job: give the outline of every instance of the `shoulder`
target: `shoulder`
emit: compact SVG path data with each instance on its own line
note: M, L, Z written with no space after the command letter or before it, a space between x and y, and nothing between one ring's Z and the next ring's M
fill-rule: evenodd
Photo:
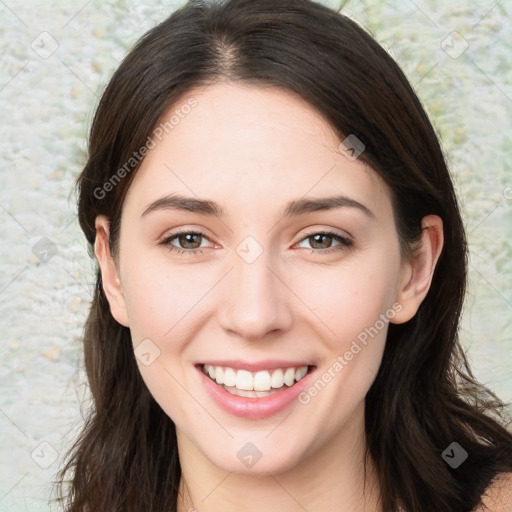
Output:
M486 490L482 498L480 506L474 512L512 512L512 472L510 473L502 473L496 476L489 487Z

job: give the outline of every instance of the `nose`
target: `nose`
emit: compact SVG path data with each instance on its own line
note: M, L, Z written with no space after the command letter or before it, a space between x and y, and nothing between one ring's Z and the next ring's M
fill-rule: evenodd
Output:
M233 269L225 279L224 296L219 314L221 326L227 331L231 331L248 340L256 340L265 338L273 331L285 331L291 328L293 318L290 301L293 299L293 295L286 286L286 278L274 269L266 250L253 261L247 260L235 253L233 259Z

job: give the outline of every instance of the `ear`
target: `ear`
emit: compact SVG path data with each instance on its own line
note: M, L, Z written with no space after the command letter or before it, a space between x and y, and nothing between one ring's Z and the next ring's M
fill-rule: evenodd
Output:
M116 263L110 252L109 243L109 221L105 216L101 215L96 217L95 224L96 234L94 246L94 252L101 271L103 289L110 306L110 311L115 320L124 326L129 327L128 317L125 299L122 291L120 278Z
M436 265L442 250L444 240L442 219L434 215L430 215L422 218L422 234L420 244L411 261L404 262L401 273L400 280L395 299L395 301L403 307L390 322L398 324L404 323L413 318L429 290Z

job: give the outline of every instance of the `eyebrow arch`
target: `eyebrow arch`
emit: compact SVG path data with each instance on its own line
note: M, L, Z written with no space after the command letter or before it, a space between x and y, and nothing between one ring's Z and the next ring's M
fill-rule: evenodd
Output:
M364 212L369 218L376 219L375 214L367 207L361 203L344 195L338 195L324 198L306 198L293 201L288 204L284 212L283 217L289 217L296 216L312 212L329 210L342 207L347 207L356 208Z
M171 194L160 198L151 203L141 215L142 217L153 211L165 209L173 209L187 211L213 217L221 218L225 218L225 210L216 203L212 201L198 199L190 197L186 197L178 194Z
M226 214L225 210L219 205L213 201L193 198L184 196L177 194L170 194L156 200L149 205L141 215L143 217L153 211L159 210L172 209L181 210L218 218L225 218ZM369 217L375 219L375 214L367 207L361 203L344 195L338 195L324 198L304 198L289 202L284 210L283 217L293 217L312 212L329 210L342 207L347 207L356 208L362 211Z

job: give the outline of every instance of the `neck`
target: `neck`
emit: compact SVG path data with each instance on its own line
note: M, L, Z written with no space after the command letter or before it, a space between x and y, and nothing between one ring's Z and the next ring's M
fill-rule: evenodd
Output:
M341 510L345 512L381 512L377 480L373 464L370 460L367 465L366 486L364 479L364 405L361 406L347 426L338 435L288 470L280 473L253 476L225 471L212 464L185 435L178 431L178 447L182 471L177 508L177 512L237 512L241 510L252 512L275 510L282 512L323 512L327 510Z

